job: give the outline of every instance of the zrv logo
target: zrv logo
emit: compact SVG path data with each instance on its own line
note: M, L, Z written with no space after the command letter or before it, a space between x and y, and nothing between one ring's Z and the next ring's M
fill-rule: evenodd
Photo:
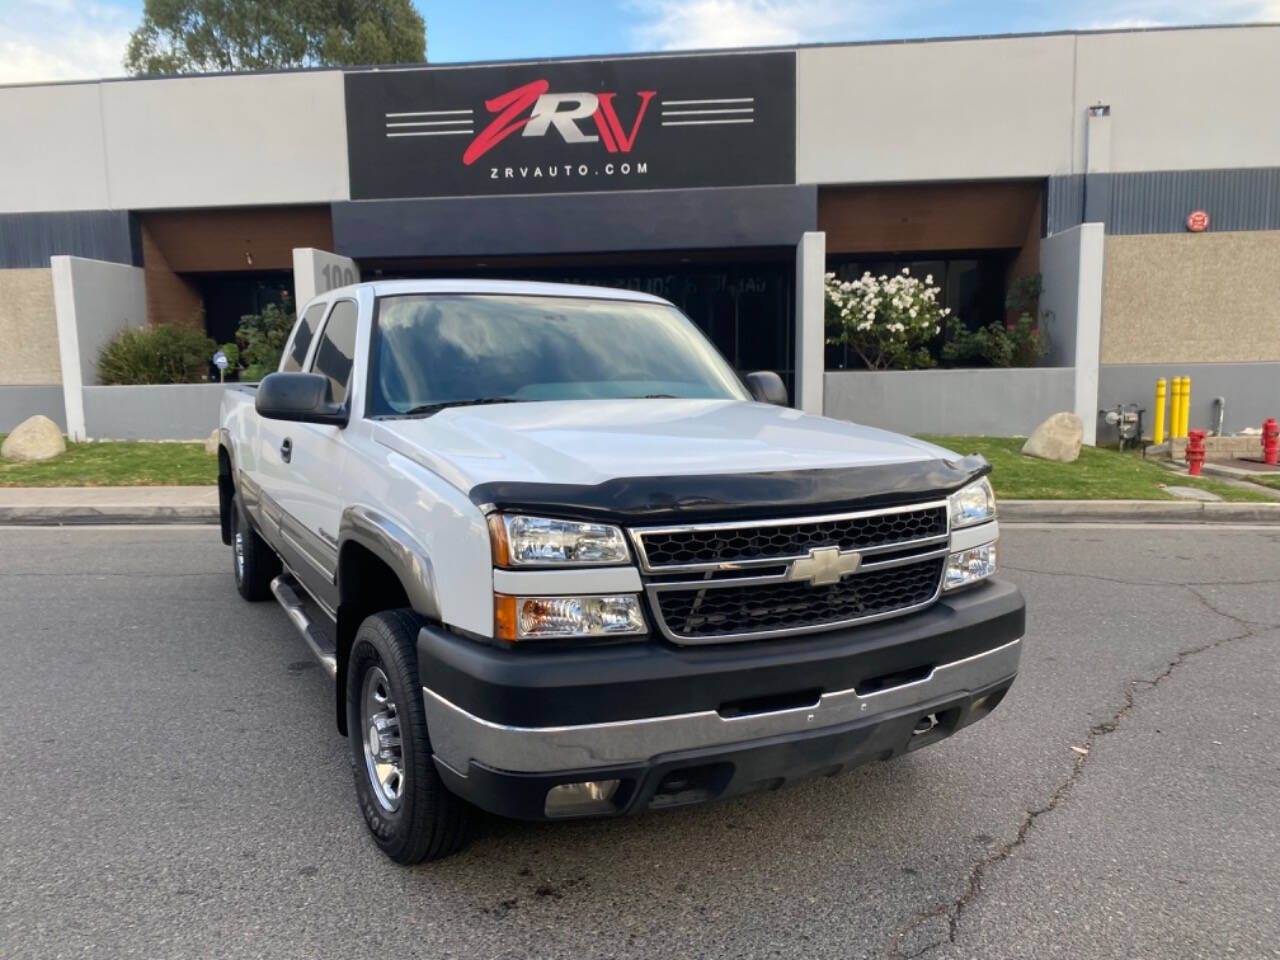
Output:
M468 167L503 140L522 129L524 137L544 137L553 126L566 143L588 143L602 141L608 153L630 153L649 104L657 91L638 91L639 106L629 131L625 130L614 105L615 93L549 93L549 83L542 78L486 101L486 109L498 115L469 145L463 155L463 162ZM585 121L593 121L597 133L585 133L578 124Z
M795 54L781 53L675 56L348 72L345 81L351 200L482 196L495 194L593 192L784 184L795 183Z

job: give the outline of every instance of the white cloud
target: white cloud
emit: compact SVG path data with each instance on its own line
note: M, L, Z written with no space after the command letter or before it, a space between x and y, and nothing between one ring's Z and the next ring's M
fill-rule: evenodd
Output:
M1021 0L990 0L980 5L968 0L911 0L910 5L886 0L622 0L637 22L631 36L637 49L680 49L780 45L810 42L833 42L918 36L937 36L1061 29L1120 29L1213 23L1280 22L1280 0L1080 0L1066 4L1051 0L1029 4Z
M644 49L686 49L780 45L834 39L855 39L863 33L858 24L867 25L865 15L872 4L835 0L634 0L629 6L642 18L634 33L637 46Z
M1186 25L1200 25L1225 23L1272 22L1280 21L1280 0L1216 0L1209 2L1202 0L1108 0L1108 2L1090 2L1087 7L1098 11L1086 25L1086 29L1123 29Z
M123 76L122 62L133 18L123 9L90 3L77 3L66 0L29 0L17 9L9 8L0 14L0 83L41 82Z

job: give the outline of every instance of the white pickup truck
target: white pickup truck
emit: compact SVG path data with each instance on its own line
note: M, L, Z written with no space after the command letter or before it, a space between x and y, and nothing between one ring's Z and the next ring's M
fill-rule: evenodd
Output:
M615 816L725 798L890 758L937 741L993 711L1014 681L1020 658L1025 606L1017 587L995 578L998 528L987 463L916 440L791 409L776 373L736 374L674 305L653 296L617 290L530 283L432 280L364 283L327 292L304 307L276 372L256 387L229 387L223 402L219 467L222 537L233 548L235 583L246 601L275 596L334 680L337 727L350 741L359 806L379 846L401 864L446 856L465 843L472 807L523 820Z

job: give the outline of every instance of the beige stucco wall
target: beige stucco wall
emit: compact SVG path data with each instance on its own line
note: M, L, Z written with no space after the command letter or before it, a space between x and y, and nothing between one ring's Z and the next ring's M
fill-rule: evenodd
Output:
M51 274L48 268L0 269L0 354L0 385L56 385L61 383L59 351Z
M1105 363L1208 362L1280 362L1280 230L1194 234L1114 236L1106 237L1101 361Z

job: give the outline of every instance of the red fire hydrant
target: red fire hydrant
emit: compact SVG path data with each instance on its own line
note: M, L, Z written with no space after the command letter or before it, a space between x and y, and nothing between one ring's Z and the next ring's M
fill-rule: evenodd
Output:
M1189 430L1185 456L1189 469L1189 476L1201 476L1201 467L1205 460L1205 446L1204 441L1208 431L1202 430Z
M1280 426L1275 417L1265 419L1262 429L1263 462L1270 465L1277 465L1280 454Z

